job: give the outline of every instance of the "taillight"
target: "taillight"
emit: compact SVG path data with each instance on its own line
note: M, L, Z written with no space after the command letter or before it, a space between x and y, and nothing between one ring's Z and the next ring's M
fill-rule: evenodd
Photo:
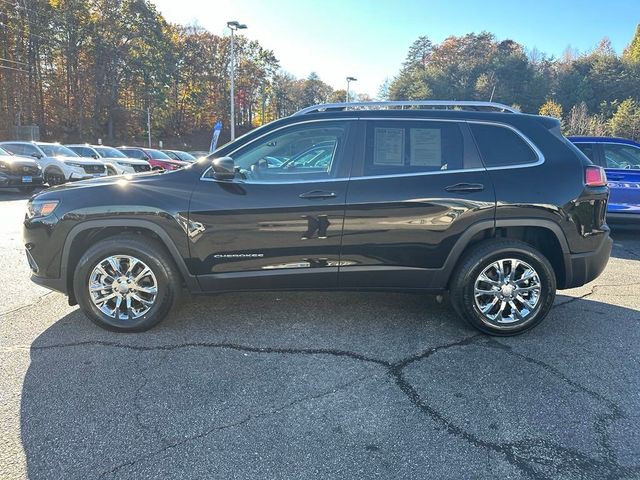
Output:
M588 186L594 187L607 186L607 181L606 174L603 168L596 166L588 166L585 170L585 184Z

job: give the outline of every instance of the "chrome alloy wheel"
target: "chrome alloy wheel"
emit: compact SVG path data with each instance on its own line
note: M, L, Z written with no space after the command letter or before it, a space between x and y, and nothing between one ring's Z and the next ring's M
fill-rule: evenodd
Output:
M541 285L539 275L532 266L521 260L512 258L498 260L492 263L481 272L475 281L474 288L475 303L486 322L498 327L505 327L515 323L521 323L531 315L540 301Z
M126 255L113 255L102 260L94 268L89 277L88 288L92 302L102 313L118 320L131 320L136 319L146 314L154 304L158 291L158 284L155 276L151 269L142 261L134 257Z

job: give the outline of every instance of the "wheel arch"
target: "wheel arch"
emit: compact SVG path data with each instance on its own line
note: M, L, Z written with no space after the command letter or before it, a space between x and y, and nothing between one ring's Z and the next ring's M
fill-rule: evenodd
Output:
M126 233L154 238L161 243L167 253L177 266L183 280L190 291L195 292L200 291L199 284L195 276L190 273L183 258L175 244L168 234L158 225L152 222L143 220L122 219L120 220L100 220L83 222L75 226L68 234L64 244L61 260L61 276L64 280L69 298L69 304L74 306L77 302L73 290L73 273L81 257L88 247L94 243L108 238Z
M501 220L480 222L471 226L458 240L449 254L442 270L443 275L442 282L448 287L456 267L462 262L465 252L481 241L493 238L499 238L519 240L530 245L540 251L549 261L553 267L559 289L571 283L572 273L570 258L570 252L566 238L560 226L552 221L541 219L503 219Z

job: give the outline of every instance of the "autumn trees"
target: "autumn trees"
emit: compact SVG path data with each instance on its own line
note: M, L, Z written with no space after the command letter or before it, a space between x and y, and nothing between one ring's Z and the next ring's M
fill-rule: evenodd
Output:
M149 0L0 0L0 138L13 137L16 125L38 125L42 138L66 141L97 141L98 137L109 143L141 143L145 142L147 110L151 113L152 136L176 147L205 147L213 124L220 119L224 126L220 141L228 139L229 109L229 40L197 26L183 26L168 23ZM566 133L617 134L638 137L640 90L640 28L622 55L617 55L606 38L592 51L579 56L569 50L562 58L548 57L508 39L500 41L490 32L472 33L435 43L424 35L411 45L398 75L385 81L378 93L379 99L404 100L423 99L492 100L520 107L524 111L561 117ZM344 101L345 90L334 90L313 73L299 80L282 69L275 53L240 35L236 43L236 125L240 133L315 103ZM371 99L366 95L358 95L359 100Z
M511 40L498 41L493 34L487 32L447 38L439 44L434 44L426 37L420 37L411 46L399 74L383 89L386 97L393 99L441 99L490 100L517 106L526 112L555 116L562 119L565 133L601 135L609 133L640 139L640 133L634 125L640 124L640 113L637 103L640 99L640 25L634 38L621 56L616 54L608 40L604 39L593 51L579 56L570 51L561 59L550 58L537 51L526 51L523 46Z
M151 112L153 138L178 146L193 146L202 142L217 119L229 126L229 40L196 26L181 26L168 23L148 0L0 0L0 137L13 137L15 125L38 124L42 138L66 141L95 141L99 138L111 143L141 143L146 137L146 110ZM236 122L240 132L282 116L290 114L312 102L328 100L334 90L313 74L301 81L282 71L274 53L255 42L238 35L236 46ZM222 132L221 141L229 134L227 128Z

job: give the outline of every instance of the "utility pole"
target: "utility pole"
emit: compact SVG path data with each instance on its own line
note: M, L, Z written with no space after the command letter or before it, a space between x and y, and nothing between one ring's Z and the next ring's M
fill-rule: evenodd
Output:
M151 148L151 122L150 107L148 107L147 110L147 120L148 140L148 148Z
M349 76L345 78L347 82L346 97L345 102L348 103L349 101L349 92L350 82L352 81L356 81L358 80L354 77Z
M230 53L230 123L230 138L232 142L235 138L235 100L234 83L235 69L234 46L234 31L247 28L246 24L241 24L237 21L229 21L226 26L231 30Z

